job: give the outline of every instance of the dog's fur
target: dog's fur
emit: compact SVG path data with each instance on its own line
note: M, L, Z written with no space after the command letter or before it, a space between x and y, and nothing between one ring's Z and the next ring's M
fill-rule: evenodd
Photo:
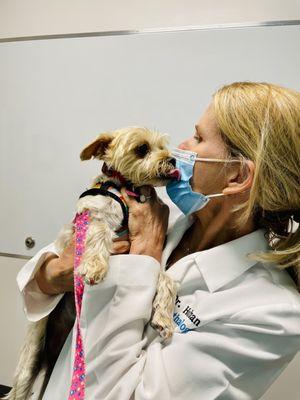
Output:
M164 186L170 178L169 172L174 168L174 161L167 147L167 137L157 132L152 132L145 128L135 127L129 127L113 132L102 133L80 153L81 160L87 160L93 157L104 161L107 166L112 168L137 188L143 185ZM45 390L56 361L67 336L74 325L75 316L74 293L66 293L50 315L37 322L30 324L16 371L12 390L4 399L11 400L27 400L30 396L32 386L38 374L42 369L46 372L39 399L41 399ZM88 195L79 199L77 203L76 212L80 213L86 210L90 210L90 221L86 235L85 250L78 271L84 278L86 283L96 283L104 279L108 268L108 260L113 248L113 240L116 236L115 231L121 226L123 215L120 205L113 198L100 195L92 196ZM172 317L176 291L176 284L161 270L158 282L156 296L153 303L153 309L151 324L165 338L171 337L174 328ZM72 241L74 236L74 226L72 222L64 226L55 242L55 247L60 255ZM92 185L112 179L104 174L96 177ZM121 185L116 179L115 184Z

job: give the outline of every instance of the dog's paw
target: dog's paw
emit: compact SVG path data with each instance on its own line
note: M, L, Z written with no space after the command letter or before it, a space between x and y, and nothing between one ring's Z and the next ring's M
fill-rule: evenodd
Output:
M92 278L89 278L85 276L84 277L84 283L91 286L95 285L97 283L99 282L94 282L96 281Z
M91 273L92 272L87 272L84 277L84 280L86 284L90 285L94 285L98 283L104 279L106 275L107 271L107 267L105 270L104 268L95 272L95 271Z
M169 321L168 323L163 324L157 323L153 323L155 322L151 321L150 324L152 328L156 330L163 339L168 339L171 337L172 337L174 330L174 326L173 321Z
M86 284L91 285L97 284L98 283L104 279L107 273L108 267L108 263L102 258L95 258L91 259L83 260L83 261L80 265L77 270L77 273L83 277Z

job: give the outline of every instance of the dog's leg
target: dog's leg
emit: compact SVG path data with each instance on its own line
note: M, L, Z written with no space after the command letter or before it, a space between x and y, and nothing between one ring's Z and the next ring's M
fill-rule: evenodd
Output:
M106 222L97 220L91 220L86 234L85 249L81 263L78 269L79 274L85 277L85 282L89 284L95 284L104 279L108 269L108 260L112 250L114 233L113 231Z
M173 315L176 295L177 291L177 284L164 272L160 272L157 288L157 292L153 304L153 313L152 318L150 323L153 328L157 330L162 337L166 339L172 336L174 329Z
M3 398L7 400L26 400L30 398L31 393L31 389L38 373L39 373L41 365L41 351L43 350L46 327L48 317L46 317L36 323L30 323L26 336L26 338L22 348L18 364L16 370L12 389L8 395Z

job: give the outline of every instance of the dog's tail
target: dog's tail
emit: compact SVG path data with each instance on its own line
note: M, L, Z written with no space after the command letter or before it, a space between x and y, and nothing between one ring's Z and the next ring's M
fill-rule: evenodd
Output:
M30 323L26 336L26 338L20 353L20 358L16 370L13 382L13 386L9 394L2 398L4 400L26 400L30 398L31 394L31 389L36 378L41 368L42 360L41 352L44 346L46 327L48 317L46 317L37 322Z

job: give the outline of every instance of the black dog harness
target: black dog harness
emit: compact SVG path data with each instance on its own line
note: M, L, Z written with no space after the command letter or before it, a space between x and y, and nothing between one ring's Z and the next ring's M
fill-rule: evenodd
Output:
M113 181L106 181L104 182L100 182L90 189L82 193L79 198L92 195L93 196L99 195L108 196L112 198L119 203L122 209L123 214L123 218L121 226L116 232L118 236L121 236L128 232L128 207L122 194L120 193L119 188Z

